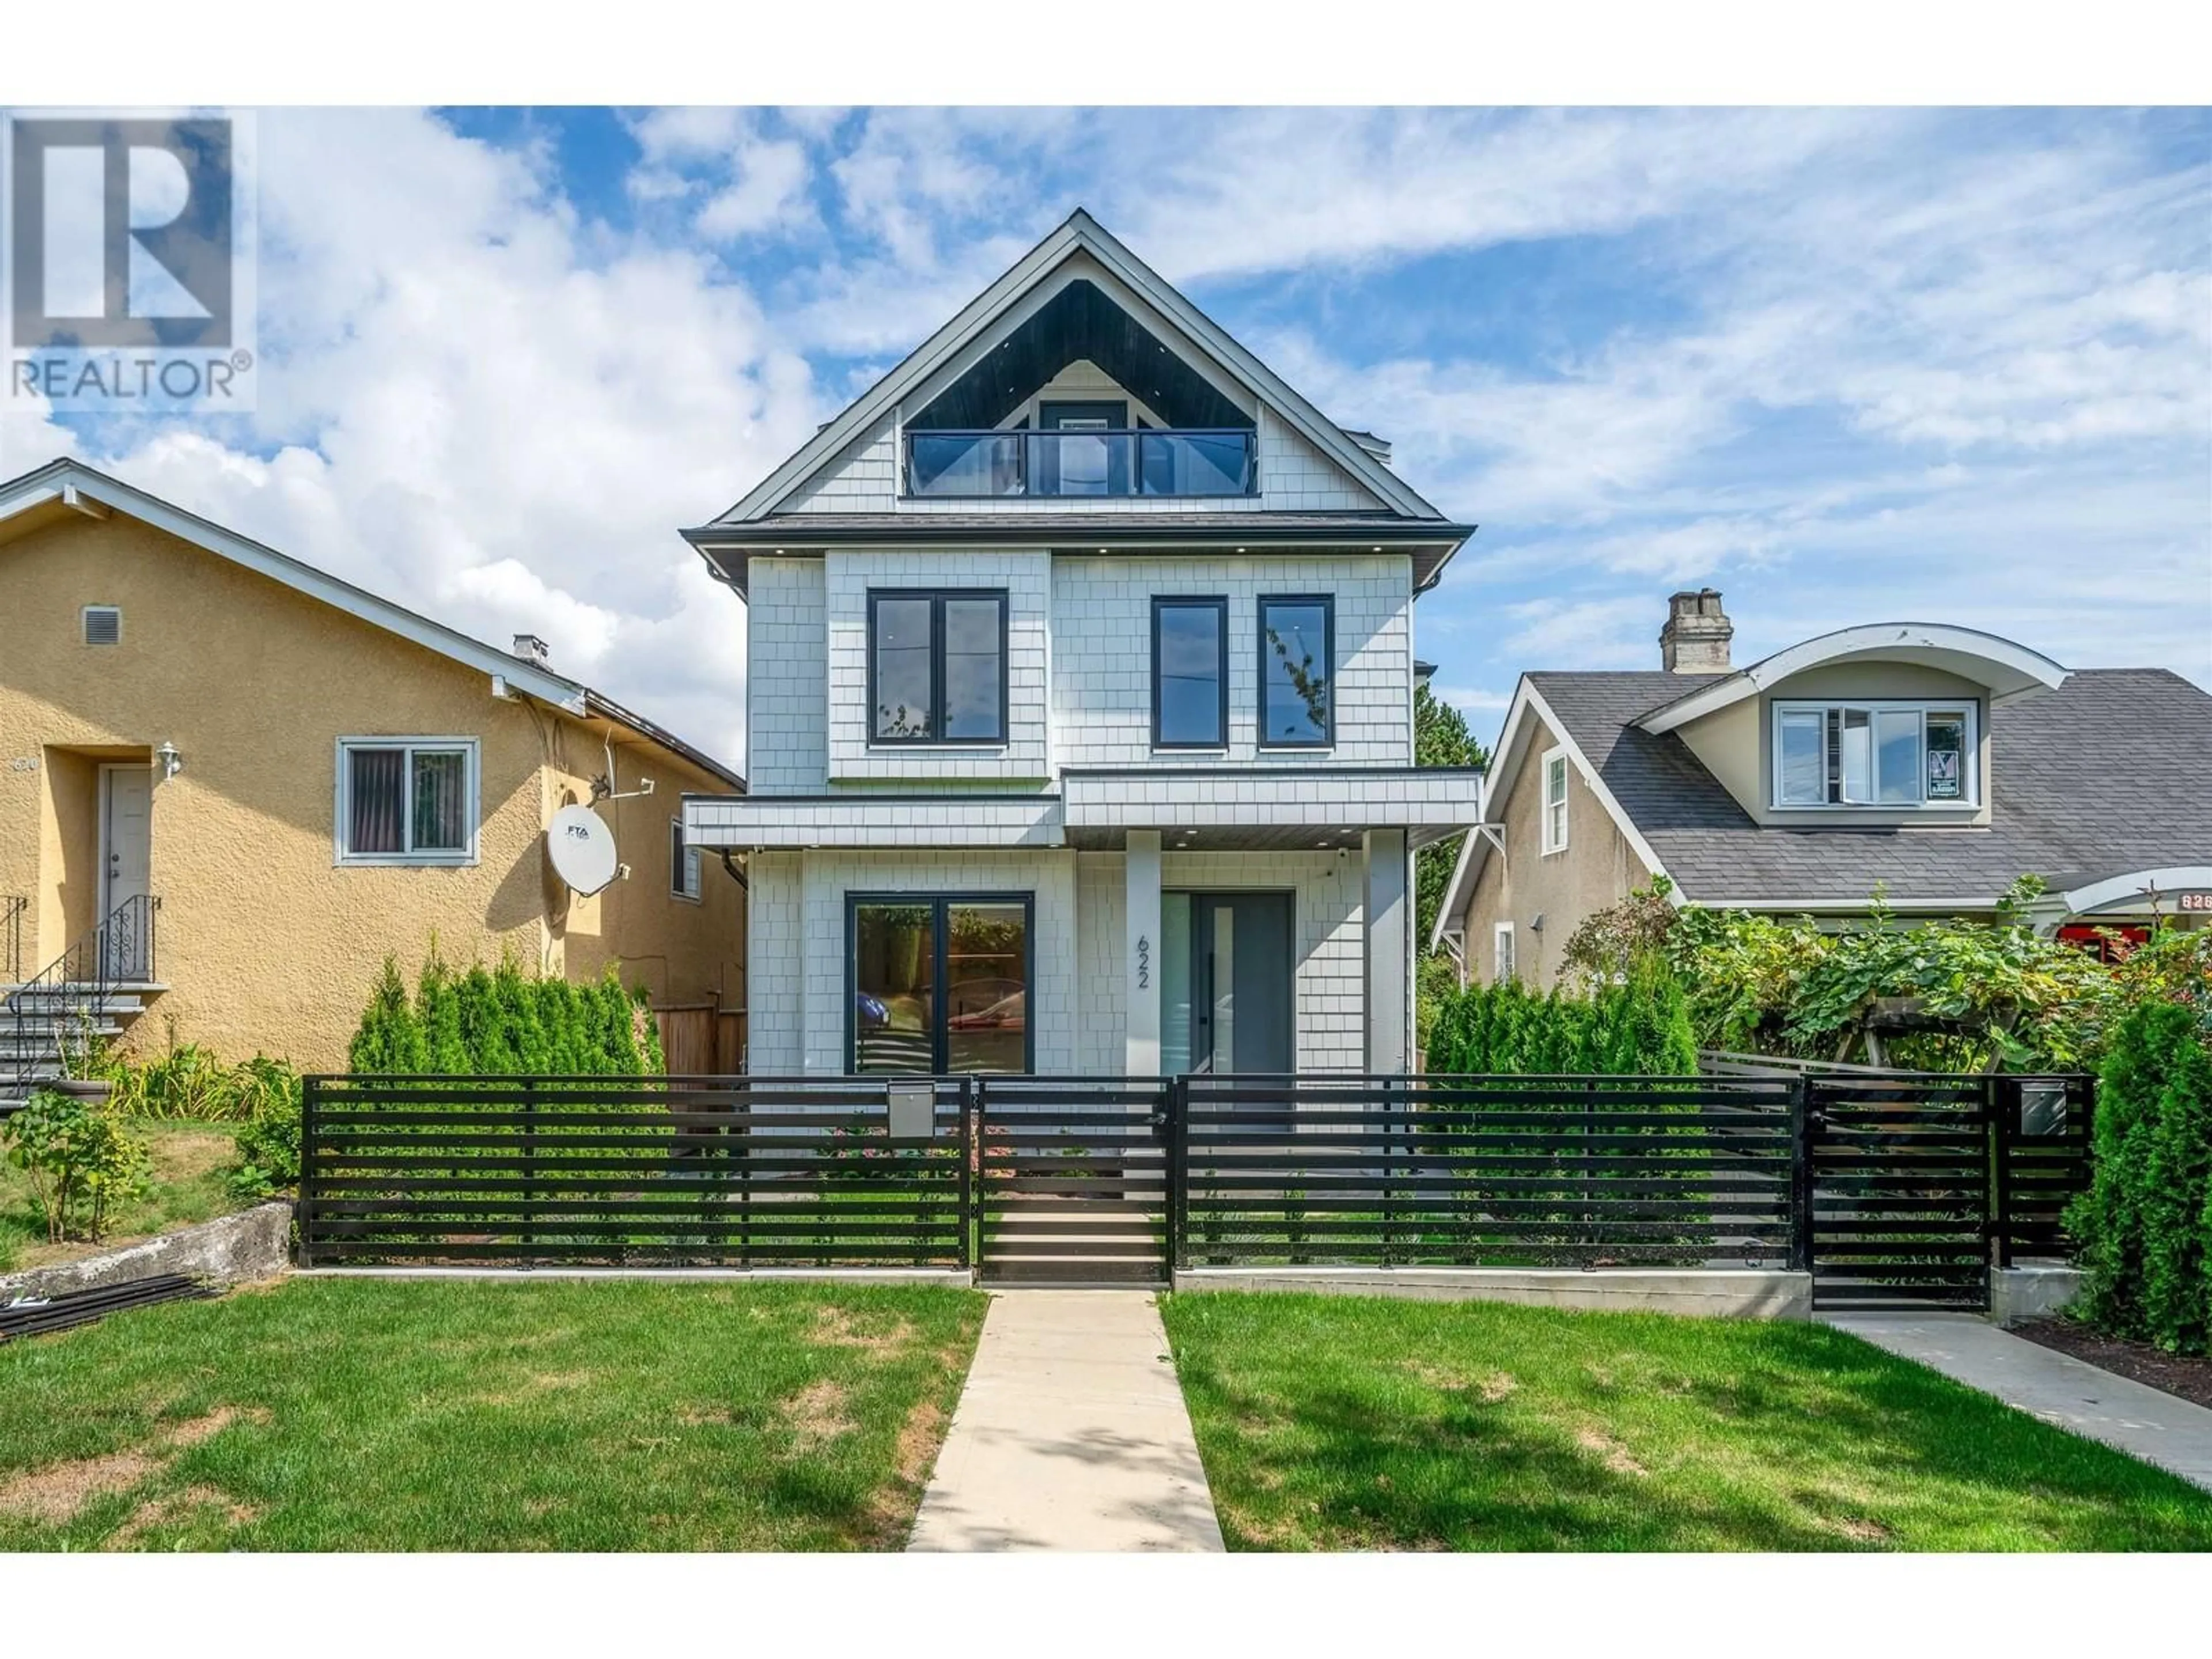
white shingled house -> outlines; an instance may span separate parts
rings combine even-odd
[[[1079,210],[729,510],[685,535],[748,605],[750,794],[686,799],[684,834],[693,846],[745,855],[750,878],[750,1068],[758,1074],[916,1072],[1161,1076],[1200,1071],[1403,1073],[1411,1055],[1411,854],[1479,818],[1476,775],[1413,768],[1413,606],[1471,530],[1447,520],[1392,471],[1386,442],[1335,425]]]

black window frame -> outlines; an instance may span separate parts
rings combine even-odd
[[[1330,593],[1261,594],[1255,600],[1255,623],[1257,653],[1255,713],[1257,746],[1261,750],[1329,750],[1334,745],[1337,679],[1334,595]],[[1267,692],[1270,650],[1267,637],[1267,614],[1270,605],[1317,605],[1322,611],[1328,693],[1327,717],[1322,735],[1317,738],[1285,739],[1270,737],[1267,726]]]
[[[949,1036],[945,1009],[948,907],[959,905],[1020,905],[1023,911],[1024,1031],[1024,1076],[1036,1075],[1036,896],[1034,891],[967,891],[893,892],[848,891],[845,918],[845,1067],[848,1077],[882,1078],[948,1074]],[[859,908],[871,904],[932,908],[932,985],[936,994],[931,1029],[931,1070],[930,1073],[861,1073],[857,1072],[857,921]]]
[[[1206,752],[1225,751],[1230,746],[1230,626],[1228,599],[1219,595],[1154,594],[1151,602],[1151,745],[1154,750]],[[1218,717],[1219,737],[1214,741],[1168,740],[1163,737],[1161,614],[1166,609],[1197,609],[1211,606],[1218,615]]]
[[[1004,748],[1010,741],[1010,599],[1007,588],[871,588],[867,593],[866,690],[867,743],[870,747]],[[941,737],[945,723],[945,602],[949,601],[995,601],[999,609],[1000,672],[997,735],[990,737]],[[930,734],[912,737],[884,736],[878,732],[878,606],[881,600],[930,602]]]

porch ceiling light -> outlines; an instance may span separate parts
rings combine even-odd
[[[160,768],[164,781],[173,778],[183,769],[183,757],[172,741],[165,739],[154,752],[154,763]]]

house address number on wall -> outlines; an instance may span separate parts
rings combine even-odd
[[[2195,913],[2212,913],[2212,890],[2179,893],[2177,902],[2179,911]]]
[[[1136,965],[1137,988],[1141,990],[1149,988],[1150,945],[1148,936],[1140,934],[1136,943]]]

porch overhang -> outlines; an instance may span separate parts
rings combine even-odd
[[[833,795],[686,795],[682,805],[686,843],[733,851],[809,850],[825,848],[1052,848],[1064,845],[1060,798],[1055,795],[937,792],[926,793],[853,793]]]
[[[1370,830],[1402,830],[1416,848],[1464,830],[1479,820],[1481,774],[1474,769],[1246,767],[1070,769],[1061,774],[1066,842],[1082,850],[1119,850],[1131,830],[1158,830],[1164,851],[1352,849]]]

